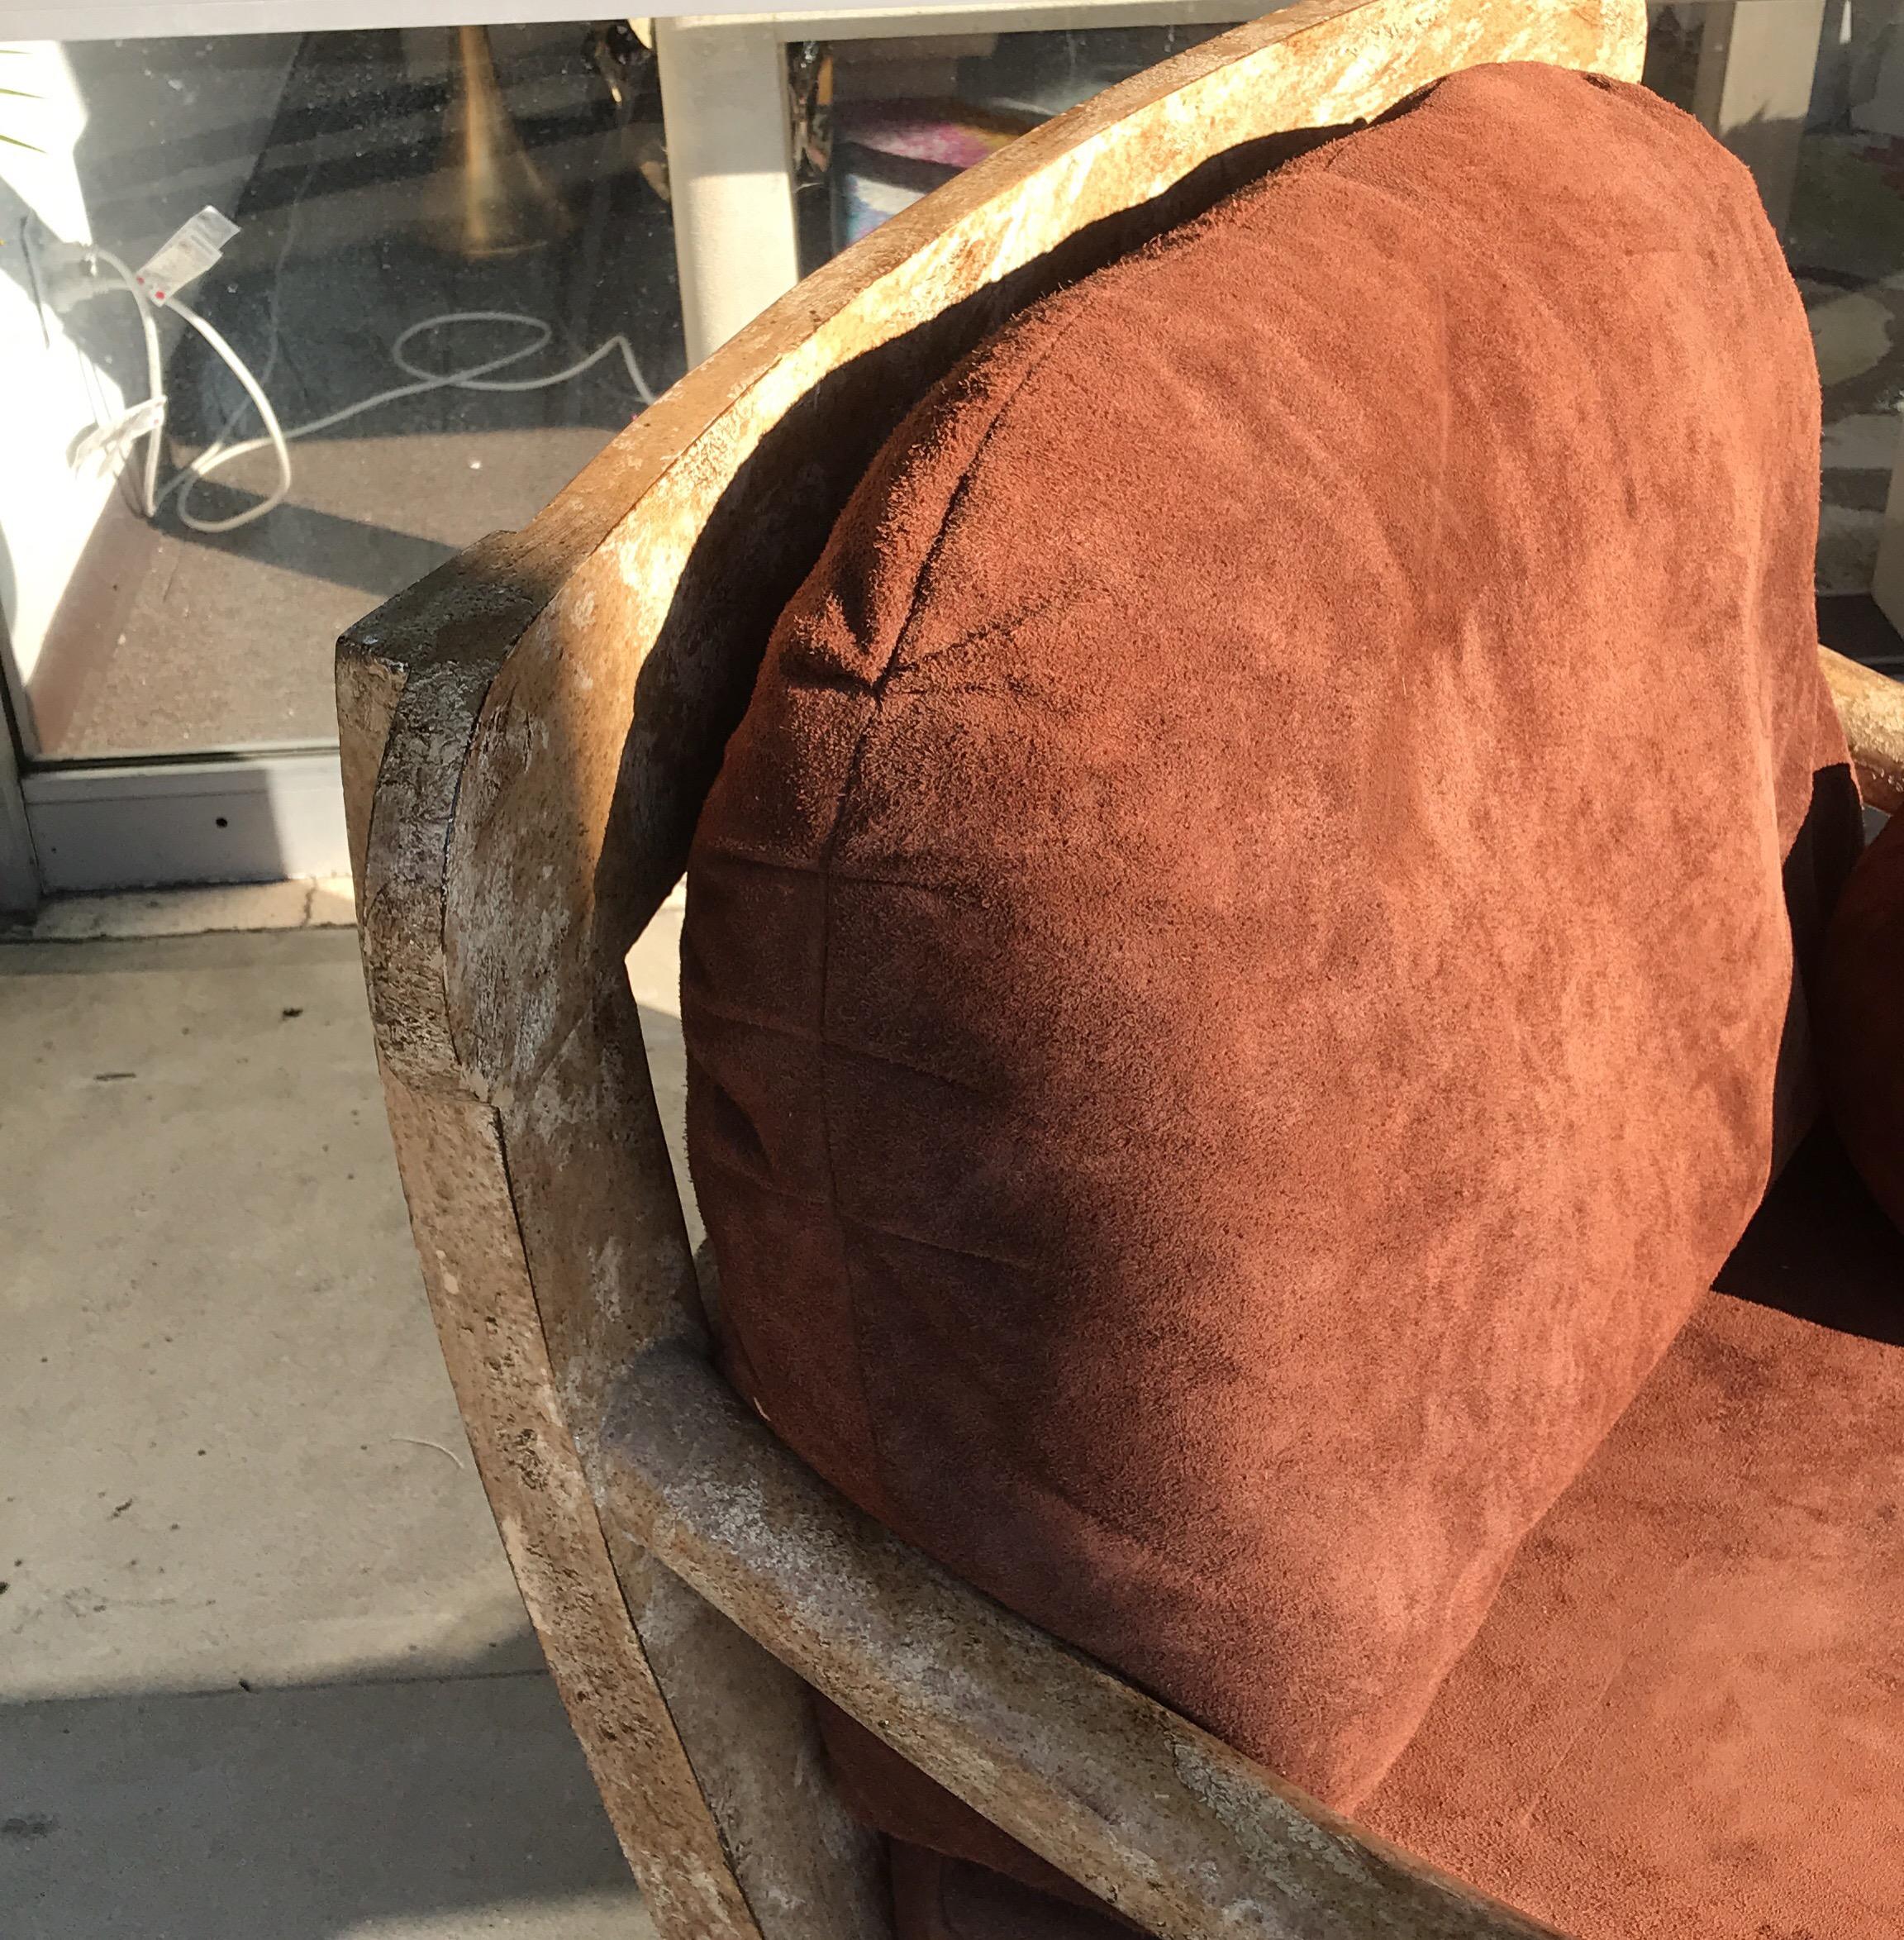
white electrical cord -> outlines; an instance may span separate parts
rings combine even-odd
[[[267,436],[231,448],[214,442],[168,485],[164,496],[178,493],[177,511],[181,522],[192,529],[208,534],[233,531],[264,516],[288,498],[293,478],[288,440],[319,427],[307,426],[286,435],[262,386],[218,331],[175,294],[169,299],[169,306],[205,340],[233,373],[258,410]],[[221,520],[203,520],[192,514],[188,503],[195,486],[217,463],[268,444],[275,450],[280,478],[276,489],[257,504]],[[148,449],[147,517],[155,517],[160,499],[152,495],[151,483],[156,475],[150,460],[162,441],[164,418],[163,410],[152,428]]]
[[[142,436],[148,439],[141,483],[145,516],[153,519],[167,499],[178,493],[178,516],[188,528],[208,534],[229,532],[256,521],[285,501],[293,480],[288,445],[396,400],[443,388],[500,393],[528,392],[569,382],[618,350],[635,392],[644,407],[654,402],[627,336],[619,332],[607,338],[588,355],[559,372],[506,379],[493,374],[538,353],[553,340],[554,327],[545,321],[521,312],[483,310],[440,313],[412,325],[399,335],[390,349],[393,363],[412,380],[375,393],[307,423],[284,430],[261,385],[218,330],[174,294],[165,305],[198,333],[232,372],[259,412],[265,435],[231,444],[216,439],[159,490],[157,478],[167,408],[158,330],[150,301],[122,260],[108,250],[94,246],[87,254],[109,270],[133,298],[139,311],[148,364],[149,397],[114,426],[88,440],[84,450],[126,450]],[[531,341],[505,353],[449,372],[433,372],[412,362],[405,353],[416,337],[436,330],[473,322],[522,326],[534,332]],[[264,500],[226,519],[204,520],[190,511],[191,493],[213,471],[267,446],[275,452],[279,475],[277,487]]]

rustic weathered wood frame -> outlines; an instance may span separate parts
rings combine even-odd
[[[432,1308],[473,1447],[527,1606],[616,1830],[665,1940],[877,1940],[890,1925],[878,1849],[831,1793],[796,1671],[973,1805],[1159,1936],[1525,1937],[1549,1931],[1386,1847],[908,1552],[835,1496],[774,1442],[710,1368],[702,1311],[622,962],[626,948],[679,875],[693,824],[773,624],[871,454],[908,405],[1002,316],[1214,200],[1314,131],[1363,121],[1449,70],[1525,57],[1637,76],[1646,20],[1640,0],[1306,0],[1109,91],[948,184],[807,281],[674,387],[524,531],[488,538],[371,616],[340,644],[339,706],[364,961],[389,1114]],[[1904,713],[1890,684],[1840,662],[1832,670],[1874,799],[1904,800]]]

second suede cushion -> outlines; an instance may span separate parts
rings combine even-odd
[[[891,1527],[1012,1607],[1126,1672],[1327,1800],[1350,1805],[1381,1776],[1480,1620],[1516,1545],[1597,1444],[1712,1278],[1764,1185],[1793,956],[1779,875],[1825,768],[1825,820],[1851,806],[1811,631],[1817,403],[1804,314],[1746,174],[1688,121],[1639,90],[1515,66],[1464,74],[1019,319],[943,387],[888,448],[779,629],[696,836],[683,952],[692,1165],[721,1268],[731,1366],[792,1447]]]
[[[1834,913],[1817,980],[1818,1037],[1832,1118],[1867,1185],[1901,1232],[1904,1232],[1904,813],[1897,813],[1860,860]]]

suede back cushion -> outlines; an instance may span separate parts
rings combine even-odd
[[[1894,814],[1858,865],[1839,900],[1827,933],[1820,982],[1818,1037],[1831,1118],[1849,1153],[1872,1194],[1899,1229],[1904,1232],[1904,814]]]
[[[1643,91],[1532,65],[1464,73],[1019,318],[942,385],[888,446],[780,625],[695,837],[683,956],[692,1170],[720,1265],[729,1365],[782,1437],[853,1499],[960,1574],[1339,1806],[1378,1780],[1478,1625],[1521,1537],[1579,1470],[1713,1277],[1765,1185],[1794,955],[1780,869],[1808,815],[1840,841],[1856,810],[1813,644],[1818,394],[1804,315],[1748,175],[1689,121]]]

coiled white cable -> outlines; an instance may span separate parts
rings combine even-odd
[[[174,294],[169,305],[206,341],[234,374],[258,411],[267,436],[243,446],[225,448],[215,444],[200,454],[167,486],[165,496],[178,493],[177,512],[182,522],[197,531],[216,534],[232,531],[259,519],[287,499],[293,479],[288,441],[318,427],[307,427],[285,433],[262,386],[217,330]],[[194,516],[188,507],[193,489],[216,464],[268,444],[275,450],[280,474],[277,488],[257,504],[223,519],[205,520]],[[163,438],[164,412],[152,429],[149,451],[156,451]],[[152,496],[148,487],[148,517],[155,517],[159,499]]]
[[[159,490],[157,477],[167,407],[158,331],[150,301],[122,260],[108,250],[93,246],[88,252],[131,293],[139,311],[148,363],[149,398],[108,431],[97,436],[93,448],[126,448],[140,436],[148,437],[142,479],[145,516],[153,519],[167,499],[178,493],[178,517],[190,529],[209,534],[232,531],[265,516],[287,499],[293,480],[289,442],[321,432],[371,410],[406,398],[446,388],[501,393],[529,392],[571,381],[617,351],[642,406],[654,400],[626,336],[616,332],[578,360],[556,372],[508,379],[493,374],[537,354],[554,339],[554,328],[547,321],[522,312],[489,310],[445,312],[408,326],[391,346],[392,361],[411,379],[288,430],[283,428],[262,386],[220,332],[182,299],[173,295],[166,305],[201,336],[236,378],[259,415],[265,435],[230,444],[215,439]],[[227,518],[203,520],[190,510],[191,493],[212,472],[267,446],[275,452],[279,475],[277,486],[264,500]],[[534,333],[531,341],[502,354],[448,372],[433,372],[413,362],[406,352],[416,338],[430,331],[473,323],[522,326]]]

